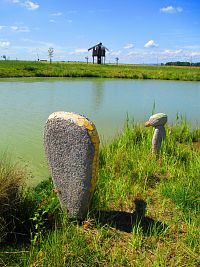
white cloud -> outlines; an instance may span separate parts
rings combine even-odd
[[[192,52],[190,55],[190,56],[195,57],[200,57],[200,52]]]
[[[19,27],[17,26],[11,26],[10,28],[12,29],[10,30],[17,31]]]
[[[49,20],[49,22],[53,23],[57,22],[53,19]]]
[[[73,20],[69,19],[66,21],[70,24],[73,22],[71,21]]]
[[[0,41],[0,46],[1,48],[5,48],[10,46],[10,42],[8,41]]]
[[[30,32],[30,29],[26,26],[20,26],[22,27],[16,26],[11,26],[10,29],[14,32]]]
[[[164,50],[163,54],[168,55],[177,55],[182,53],[184,51],[182,49],[176,50],[172,50],[166,49],[168,50]]]
[[[117,51],[111,51],[110,53],[108,52],[109,55],[113,56],[117,56],[121,55],[121,51],[119,50]]]
[[[64,14],[62,12],[59,12],[51,14],[53,16],[62,16]]]
[[[165,13],[173,14],[174,13],[179,13],[183,11],[183,8],[179,7],[167,6],[168,7],[164,7],[160,9],[160,12]]]
[[[131,51],[126,55],[131,56],[135,56],[139,55],[139,53],[135,51]]]
[[[131,43],[127,44],[122,48],[126,49],[130,49],[134,47],[135,46]]]
[[[35,10],[39,8],[39,4],[33,2],[29,0],[25,1],[16,0],[12,0],[13,5],[14,4],[17,4],[23,7],[24,7],[29,10]]]
[[[88,52],[88,49],[82,48],[78,49],[75,49],[75,53],[83,53]]]
[[[20,32],[30,32],[30,29],[26,26],[19,26],[15,25],[9,26],[2,25],[1,27],[0,25],[0,31],[3,30],[5,30],[17,33]]]
[[[158,47],[159,45],[154,42],[156,41],[152,40],[149,40],[144,46],[145,48]]]
[[[31,1],[25,1],[23,4],[23,6],[30,10],[35,10],[39,8],[39,4],[35,3]]]
[[[182,48],[189,49],[200,49],[200,45],[187,45],[189,46],[185,46]]]
[[[0,25],[0,30],[4,29],[5,27],[6,29],[6,26]]]
[[[80,48],[76,49],[72,52],[69,54],[80,54],[88,52],[88,49],[84,48]]]

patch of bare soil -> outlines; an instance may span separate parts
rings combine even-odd
[[[200,151],[200,140],[193,142],[194,147],[198,150]]]

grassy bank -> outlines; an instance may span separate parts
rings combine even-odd
[[[52,185],[50,180],[41,183],[34,189],[27,191],[22,190],[21,201],[24,212],[15,213],[15,242],[9,243],[10,236],[2,236],[2,240],[0,252],[0,266],[28,266],[32,267],[41,266],[142,266],[199,266],[200,262],[200,228],[200,181],[200,152],[199,147],[200,129],[191,131],[185,123],[167,127],[167,139],[158,158],[151,156],[151,145],[152,131],[139,125],[127,125],[121,135],[110,144],[101,147],[99,172],[97,186],[87,218],[83,223],[70,220],[61,210],[56,194],[52,190]],[[17,228],[23,222],[24,228]]]
[[[21,77],[89,77],[112,78],[142,79],[151,79],[172,80],[195,81],[200,81],[200,68],[194,67],[184,67],[162,66],[129,65],[103,65],[80,63],[55,63],[49,64],[49,62],[42,62],[20,61],[4,61],[0,60],[0,78]]]

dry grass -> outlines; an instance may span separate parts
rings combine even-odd
[[[12,162],[10,158],[6,155],[4,154],[0,159],[0,204],[1,202],[0,209],[0,243],[8,233],[9,232],[14,228],[13,224],[14,220],[12,215],[16,213],[14,212],[17,208],[20,201],[20,188],[21,188],[26,176],[26,174],[25,170],[21,168],[18,164]]]

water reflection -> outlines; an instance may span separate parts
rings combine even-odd
[[[95,80],[92,84],[92,96],[93,94],[92,108],[96,114],[98,112],[104,100],[104,93],[105,81],[103,80]]]

